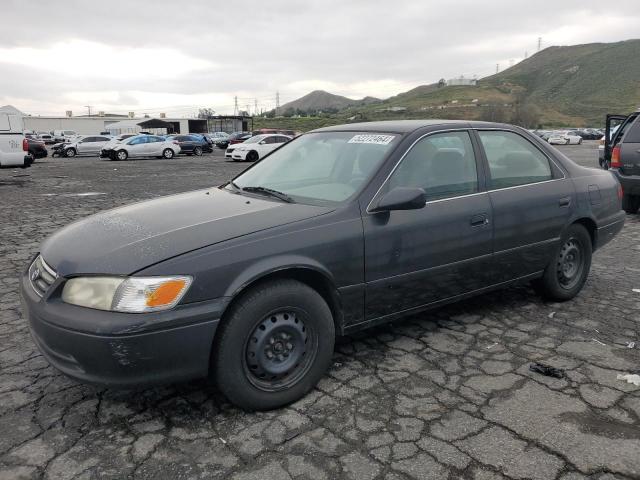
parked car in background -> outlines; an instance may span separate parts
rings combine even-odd
[[[23,120],[21,116],[4,112],[0,112],[0,167],[17,166],[25,168],[30,166],[33,162],[33,156],[28,152],[29,147],[28,142],[23,133]]]
[[[562,145],[577,144],[581,144],[583,140],[581,136],[570,134],[566,132],[554,132],[548,137],[547,141],[549,144]]]
[[[48,151],[44,142],[43,141],[31,138],[27,138],[28,148],[28,152],[33,156],[34,160],[47,157],[48,155]]]
[[[108,143],[112,140],[108,137],[104,136],[85,136],[87,137],[82,137],[76,141],[67,144],[63,144],[62,154],[66,157],[74,157],[77,155],[98,155],[107,143]]]
[[[227,148],[225,147],[220,145],[228,145],[228,142],[229,134],[225,132],[211,132],[210,135],[211,138],[214,146],[216,146],[219,148]]]
[[[204,137],[192,135],[170,135],[165,137],[166,140],[179,145],[181,154],[201,156],[204,152],[209,153],[213,151],[212,146],[208,143]]]
[[[267,134],[265,135],[257,135],[250,138],[240,144],[235,145],[232,151],[232,159],[235,161],[248,161],[253,162],[259,160],[267,154],[291,140],[291,137],[278,134]]]
[[[54,138],[50,133],[46,132],[37,132],[37,135],[38,139],[45,142],[45,144],[53,144],[55,143]]]
[[[230,134],[227,138],[217,143],[218,148],[224,149],[232,145],[243,142],[253,135],[249,132],[235,132]]]
[[[125,140],[134,136],[139,135],[137,134],[122,134],[111,138],[110,139],[102,148],[104,149],[108,149],[113,148],[113,146]]]
[[[626,217],[620,209],[619,185],[608,171],[581,167],[523,129],[511,125],[465,121],[414,120],[348,124],[316,130],[298,137],[223,185],[137,203],[77,221],[46,239],[19,279],[22,304],[34,341],[46,359],[61,371],[80,380],[112,386],[135,387],[213,376],[230,402],[249,410],[266,410],[288,405],[311,391],[332,363],[335,337],[528,280],[542,296],[553,301],[569,301],[581,291],[589,275],[592,252],[606,245],[622,228]]]
[[[79,135],[73,130],[55,130],[52,132],[54,139],[54,141],[57,142],[73,141],[77,139],[81,135]]]
[[[610,170],[620,183],[623,192],[622,207],[626,212],[632,214],[637,213],[640,207],[640,110],[625,117],[613,134],[611,127],[611,121],[615,118],[620,119],[623,115],[607,115],[607,129],[605,133],[605,139],[610,139],[609,143],[605,145],[605,159],[610,158]]]
[[[108,147],[106,146],[101,150],[100,157],[112,160],[127,160],[128,158],[149,157],[165,158],[169,159],[180,153],[180,146],[176,143],[167,140],[161,136],[143,134],[133,136]]]

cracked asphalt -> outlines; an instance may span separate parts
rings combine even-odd
[[[246,413],[231,406],[207,381],[136,391],[108,390],[72,381],[49,366],[32,343],[18,300],[18,276],[46,236],[77,218],[134,201],[219,184],[245,166],[224,161],[219,151],[212,156],[111,163],[90,158],[40,160],[29,170],[0,169],[0,479],[42,478],[53,479],[131,478],[324,479],[525,479],[640,478],[640,388],[617,379],[619,373],[640,373],[640,293],[632,290],[640,287],[640,217],[628,216],[625,228],[616,239],[594,255],[591,274],[584,290],[575,300],[564,303],[543,303],[528,286],[516,287],[415,316],[338,340],[333,367],[309,395],[287,408],[266,413]],[[591,144],[562,148],[581,164],[596,166],[595,145]],[[566,370],[567,378],[557,379],[530,372],[529,365],[538,360]]]

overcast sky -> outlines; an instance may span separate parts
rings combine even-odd
[[[507,0],[420,0],[402,1],[344,0],[180,1],[3,0],[0,9],[0,105],[11,104],[30,114],[87,113],[86,104],[96,110],[189,116],[200,106],[213,108],[217,113],[233,113],[233,98],[238,95],[241,108],[253,111],[255,98],[259,109],[273,109],[277,90],[282,104],[318,88],[357,99],[367,95],[385,98],[416,86],[460,75],[481,77],[494,73],[496,63],[505,68],[537,50],[537,37],[542,37],[543,46],[615,41],[640,37],[640,0],[618,0],[610,5],[598,0],[529,1]]]

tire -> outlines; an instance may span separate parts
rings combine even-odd
[[[127,151],[122,149],[123,150],[118,150],[115,155],[115,158],[120,161],[124,161],[128,159],[128,153]]]
[[[203,152],[202,147],[197,146],[197,147],[194,148],[193,154],[197,156],[202,156]]]
[[[174,151],[171,149],[169,148],[165,148],[167,149],[163,150],[163,158],[168,159],[172,159],[175,155]]]
[[[298,281],[285,279],[266,282],[253,287],[238,300],[225,315],[214,339],[211,368],[219,388],[232,403],[246,410],[268,410],[284,406],[301,398],[315,386],[330,365],[334,348],[335,330],[331,311],[322,297],[310,287]]]
[[[257,161],[259,158],[259,156],[257,152],[255,151],[251,151],[247,153],[246,157],[246,161],[253,162]]]
[[[547,299],[555,301],[566,301],[575,297],[583,287],[587,279],[591,265],[592,251],[592,244],[591,237],[585,227],[579,224],[572,224],[562,236],[560,244],[555,250],[552,261],[547,266],[542,277],[534,281],[533,285],[537,292]]]
[[[578,145],[581,145],[583,143],[583,139],[581,137],[578,142]]]
[[[72,158],[76,156],[77,153],[75,149],[73,148],[69,148],[64,151],[64,156]]]
[[[640,196],[624,195],[622,199],[622,209],[628,214],[633,214],[637,213],[640,206]]]

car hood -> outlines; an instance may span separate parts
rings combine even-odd
[[[81,274],[99,274],[128,275],[151,265],[187,252],[266,229],[324,214],[332,210],[327,207],[285,203],[241,195],[216,188],[212,188],[150,200],[103,212],[73,223],[50,236],[41,246],[41,253],[46,262],[61,276]]]

